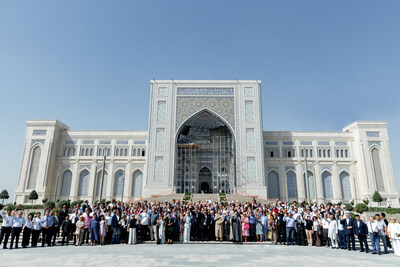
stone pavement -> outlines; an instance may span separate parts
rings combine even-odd
[[[23,266],[27,264],[31,266],[98,266],[217,266],[264,266],[268,265],[277,266],[331,266],[335,263],[341,266],[400,266],[400,257],[395,257],[392,250],[390,254],[381,256],[368,254],[357,251],[353,252],[322,247],[293,247],[265,244],[256,244],[250,245],[193,243],[191,244],[157,245],[153,244],[126,245],[88,246],[77,247],[73,246],[63,247],[59,246],[55,247],[32,248],[13,250],[0,250],[0,266]]]

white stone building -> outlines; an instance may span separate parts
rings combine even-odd
[[[71,131],[68,126],[58,121],[38,120],[27,122],[24,151],[19,178],[15,194],[15,202],[26,203],[30,192],[34,189],[38,192],[39,198],[76,200],[81,199],[96,200],[100,198],[129,200],[154,195],[189,192],[225,193],[241,193],[285,200],[307,200],[308,193],[310,200],[340,202],[360,202],[365,198],[371,199],[376,189],[386,201],[389,197],[393,206],[400,206],[392,167],[386,121],[357,121],[345,127],[342,132],[285,132],[263,131],[260,81],[164,81],[151,81],[149,127],[148,131]],[[308,171],[308,184],[305,179],[306,164]],[[103,186],[100,186],[105,163]]]

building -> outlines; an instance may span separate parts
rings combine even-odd
[[[287,200],[309,200],[340,202],[360,202],[366,198],[370,199],[377,189],[385,200],[390,199],[392,206],[399,206],[399,201],[392,167],[386,121],[357,121],[345,127],[342,132],[285,132],[263,131],[261,99],[261,85],[259,81],[153,81],[150,89],[149,131],[71,131],[68,126],[58,121],[37,120],[27,122],[24,152],[18,183],[15,193],[15,202],[26,203],[30,192],[34,189],[38,192],[39,198],[76,200],[81,199],[96,200],[100,198],[129,200],[154,195],[189,192],[215,193],[219,192],[247,194]],[[105,167],[103,180],[103,162]]]

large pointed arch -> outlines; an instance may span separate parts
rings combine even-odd
[[[30,163],[29,174],[26,188],[29,189],[35,189],[38,175],[39,170],[39,166],[41,155],[41,153],[42,149],[40,145],[36,145],[32,147],[31,151],[31,158]]]
[[[268,173],[268,198],[277,199],[281,198],[280,197],[279,179],[279,175],[277,171],[273,170]]]
[[[201,187],[199,183],[198,176],[199,166],[205,165],[209,166],[212,173],[212,181],[210,182],[211,192],[217,193],[218,191],[231,192],[236,185],[235,165],[235,137],[233,129],[226,120],[211,110],[205,108],[193,114],[180,125],[177,129],[175,140],[176,147],[175,154],[175,179],[174,184],[177,193],[190,192],[194,193],[200,191]],[[218,154],[218,161],[216,158]]]
[[[62,181],[61,185],[60,196],[70,196],[70,192],[72,179],[72,173],[69,169],[65,171],[62,176]]]
[[[135,170],[132,175],[132,181],[131,196],[134,197],[141,197],[142,195],[143,178],[143,174],[141,170],[137,169],[139,170]]]
[[[78,196],[88,196],[89,186],[90,177],[90,173],[88,169],[84,168],[80,173],[79,178],[79,183]]]

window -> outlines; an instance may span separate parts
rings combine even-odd
[[[96,190],[96,196],[97,198],[100,194],[101,188],[102,170],[101,170],[97,173]],[[107,183],[108,175],[107,171],[104,171],[103,187],[102,190],[102,198],[105,197],[106,193],[106,189]]]
[[[279,200],[279,176],[277,172],[275,171],[271,171],[268,175],[268,198],[276,199],[277,197]]]
[[[121,170],[120,170],[115,174],[114,185],[114,196],[122,196],[123,185],[124,181],[124,172]]]
[[[70,191],[72,178],[72,172],[68,170],[63,174],[62,181],[60,195],[61,196],[68,196],[70,195]]]
[[[381,165],[380,154],[379,150],[377,148],[373,148],[371,151],[372,161],[375,178],[376,183],[376,187],[378,191],[385,191],[385,189],[383,177],[382,167]]]
[[[131,196],[134,197],[140,197],[142,194],[142,185],[143,175],[141,171],[138,170],[133,173],[132,186]]]
[[[341,185],[342,197],[344,199],[350,199],[352,198],[350,182],[349,178],[349,174],[347,172],[343,171],[340,175],[340,181]]]
[[[89,185],[90,173],[86,170],[85,170],[80,174],[79,185],[78,196],[87,196],[88,194]]]
[[[31,163],[28,181],[27,185],[27,189],[35,189],[36,185],[36,182],[38,174],[40,160],[41,154],[41,150],[40,146],[37,146],[33,149],[31,159]]]
[[[287,184],[288,190],[288,197],[291,198],[297,198],[297,187],[296,174],[292,171],[290,171],[286,173]]]
[[[327,199],[333,198],[333,194],[332,183],[331,175],[328,171],[324,171],[322,174],[323,191],[324,197],[325,198],[329,198]]]

